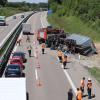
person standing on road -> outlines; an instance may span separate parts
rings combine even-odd
[[[42,54],[44,54],[46,45],[44,44],[46,43],[42,43],[41,48],[42,46]]]
[[[72,89],[69,89],[68,94],[68,100],[72,100],[73,98],[73,94]]]
[[[88,78],[87,89],[88,95],[88,99],[91,99],[92,85],[92,82],[90,78]]]
[[[82,92],[78,87],[77,90],[76,100],[82,100]]]
[[[21,38],[17,40],[16,44],[19,44],[20,47],[22,39]]]
[[[85,77],[83,77],[80,83],[80,88],[82,92],[83,93],[84,93],[85,81]]]
[[[30,44],[27,48],[29,56],[30,58],[31,56],[31,52],[32,48]]]
[[[60,63],[62,63],[62,54],[63,54],[61,50],[58,49],[57,53]]]
[[[64,69],[66,68],[67,58],[68,57],[63,54],[62,59],[62,61]]]

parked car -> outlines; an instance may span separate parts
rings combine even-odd
[[[13,56],[11,60],[10,58],[10,64],[19,64],[22,69],[25,69],[25,66],[23,65],[23,61],[21,57],[17,56]]]
[[[16,19],[16,16],[14,14],[13,19]]]
[[[22,15],[21,14],[21,18],[24,18],[26,16]]]
[[[0,26],[6,26],[6,17],[4,16],[0,16]]]
[[[21,68],[19,64],[9,64],[6,68],[5,73],[5,77],[22,77],[23,75],[22,69]]]
[[[22,58],[24,64],[26,61],[27,61],[25,57],[25,53],[18,51],[20,52],[14,52],[12,57],[17,56]]]

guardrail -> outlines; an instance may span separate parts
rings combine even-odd
[[[22,28],[22,23],[25,23],[30,17],[30,16],[34,14],[34,12],[32,13],[25,18],[24,17],[23,22],[22,20],[13,32],[11,32],[10,36],[3,45],[1,49],[0,50],[0,77],[1,77],[4,71],[6,65],[8,61],[14,46],[17,40],[17,39],[19,36],[21,32]]]

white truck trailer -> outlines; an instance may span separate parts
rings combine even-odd
[[[31,25],[29,24],[23,23],[22,26],[22,31],[24,35],[31,35],[32,34],[31,31]]]
[[[26,78],[0,78],[0,100],[27,100],[26,91]]]

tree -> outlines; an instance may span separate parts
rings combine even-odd
[[[0,5],[5,6],[7,4],[7,0],[0,0]]]

